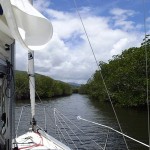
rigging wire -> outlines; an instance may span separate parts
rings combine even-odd
[[[54,111],[54,119],[56,120],[54,122],[55,122],[56,132],[55,132],[56,135],[58,133],[59,138],[61,142],[62,142],[61,136],[60,136],[60,133],[66,142],[69,145],[60,128],[59,128],[59,126],[57,125],[57,119],[56,119],[55,111]],[[32,81],[29,79],[29,81],[35,90],[35,92],[39,100],[39,99],[41,104],[44,104],[43,101],[41,99],[38,93],[33,85]],[[44,107],[45,108],[44,111],[46,111],[47,112],[46,108]],[[50,117],[50,118],[52,118]],[[49,113],[48,113],[49,114]],[[49,115],[50,116],[50,115]]]
[[[44,114],[45,118],[44,116],[45,124],[45,132],[47,132],[47,123],[46,112],[46,108],[44,106]]]
[[[20,115],[17,126],[15,133],[16,135],[16,139],[18,135],[17,136],[18,132],[18,131],[20,123],[21,120],[24,107],[22,107],[20,114]]]
[[[55,110],[57,113],[63,117],[75,127],[82,133],[87,136],[88,135],[75,124],[70,120],[62,113],[55,108]],[[90,137],[88,137],[91,141],[95,143],[95,145],[99,148],[97,149],[102,149],[104,148],[100,145],[94,140]]]
[[[63,133],[62,133],[60,128],[58,127],[57,122],[57,118],[59,120],[57,116],[56,115],[55,111],[57,111],[57,114],[59,112],[60,113],[55,107],[54,116],[55,122],[54,120],[56,128],[56,132],[58,133],[60,141],[62,141],[59,133],[61,133],[61,134],[65,140],[66,141],[66,139],[64,137]],[[40,101],[41,104],[44,104],[39,95],[37,91],[33,85],[32,81],[31,81],[29,77],[29,81],[34,89],[35,89],[35,92],[37,96]],[[70,122],[75,126],[76,126],[77,129],[81,131],[81,132],[85,134],[85,133],[74,124],[72,122],[66,117],[61,113],[61,115],[62,115],[68,120],[70,121],[68,122]],[[98,147],[98,148],[103,149],[99,144],[96,144],[98,143],[94,140],[90,138],[92,142],[93,141]],[[78,149],[73,141],[72,141],[75,147]],[[45,108],[46,112],[47,112],[47,111]],[[68,142],[65,143],[69,144],[68,143]],[[48,114],[50,117],[49,113]],[[68,134],[67,135],[70,137]]]
[[[60,129],[58,125],[57,126],[57,121],[55,117],[55,113],[54,115],[55,121],[56,131],[56,135],[58,133],[59,138],[61,142],[62,142],[59,132],[62,134],[63,137],[63,134]]]
[[[15,93],[20,92],[18,91],[23,90],[25,89],[25,83],[26,85],[25,81],[19,88],[15,90]],[[23,88],[24,89],[22,89],[22,88]]]
[[[97,60],[96,56],[94,52],[94,49],[93,48],[87,32],[81,16],[79,11],[78,8],[76,1],[77,0],[74,0],[74,4],[78,15],[80,20],[86,36],[90,47],[95,60],[97,66],[100,73],[100,75],[102,79],[104,85],[108,98],[110,102],[115,116],[119,127],[121,132],[123,133],[123,131],[120,124],[117,114],[113,105],[113,103],[111,99],[110,94],[107,87],[103,76],[101,70],[101,68]],[[128,145],[124,136],[123,134],[123,138],[127,149],[129,150]]]
[[[143,0],[143,7],[144,13],[143,11],[144,15],[144,27],[145,39],[144,37],[145,42],[144,46],[145,52],[145,68],[146,82],[146,100],[147,104],[148,118],[148,131],[149,145],[150,146],[150,117],[149,119],[150,115],[150,110],[149,95],[149,87],[148,72],[148,56],[147,45],[146,41],[147,43],[147,36],[146,21],[146,11],[145,4],[145,0]],[[149,150],[150,150],[150,148],[149,146]]]
[[[70,130],[76,137],[83,146],[83,142],[81,140],[71,128],[62,117],[59,113],[57,113],[58,115],[63,121]],[[55,114],[56,116],[56,112],[57,112],[55,108],[54,107]],[[63,124],[62,123],[62,125],[63,125]]]
[[[56,128],[57,126],[57,130],[59,130],[59,131],[62,135],[64,139],[68,146],[69,146],[69,144],[67,140],[59,127],[57,123],[57,121],[55,111],[54,112],[55,124]],[[64,128],[64,127],[63,126],[63,128]],[[73,143],[73,142],[72,141],[72,143]]]
[[[109,138],[109,129],[108,131],[105,143],[104,148],[104,150],[106,150],[108,138]]]
[[[76,149],[78,150],[77,146],[76,145],[71,137],[67,131],[64,126],[61,122],[57,115],[56,114],[55,110],[54,112],[54,116],[56,119],[57,120],[58,120],[64,130],[71,141]],[[58,128],[58,125],[57,126]]]
[[[37,96],[41,103],[42,104],[44,104],[39,95],[37,91],[33,85],[33,84],[30,78],[29,77],[29,81],[34,89]]]
[[[93,124],[98,125],[111,130],[116,132],[117,133],[118,133],[125,136],[126,137],[132,140],[145,146],[149,148],[150,148],[150,146],[146,144],[131,137],[127,135],[112,128],[108,126],[98,123],[92,121],[82,118],[79,116],[77,118],[78,120],[82,120]]]

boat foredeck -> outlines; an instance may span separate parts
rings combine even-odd
[[[15,143],[17,143],[18,149],[21,150],[38,150],[36,149],[41,150],[70,150],[70,148],[61,143],[52,137],[45,133],[44,134],[49,137],[48,138],[44,137],[44,136],[37,132],[30,131],[26,133],[25,134],[20,136],[17,138],[16,139]]]

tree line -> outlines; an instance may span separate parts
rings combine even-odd
[[[35,85],[36,91],[41,98],[45,98],[61,96],[67,96],[72,94],[72,89],[70,85],[61,81],[58,81],[51,78],[50,77],[38,74],[35,74]],[[16,99],[29,99],[30,94],[29,93],[29,81],[27,72],[21,71],[15,71],[15,82],[16,94]]]
[[[102,78],[101,73],[102,75],[106,85],[113,103],[120,106],[131,107],[143,106],[146,105],[147,93],[147,81],[149,80],[146,76],[146,61],[145,57],[147,54],[147,77],[150,77],[150,39],[146,40],[144,40],[144,41],[141,45],[141,47],[134,47],[127,49],[122,52],[122,54],[113,56],[113,58],[106,63],[101,61],[99,62],[100,70],[96,70],[94,74],[85,85],[82,85],[79,90],[80,93],[84,94],[88,94],[92,99],[102,101],[108,101],[109,99]]]

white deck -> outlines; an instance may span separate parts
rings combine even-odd
[[[44,133],[43,134],[36,132],[30,131],[26,133],[27,134],[22,135],[17,138],[16,139],[15,143],[19,143],[17,145],[20,150],[70,150],[70,148],[65,145],[52,137],[47,134],[43,131],[40,131]],[[14,141],[13,142],[14,144]]]

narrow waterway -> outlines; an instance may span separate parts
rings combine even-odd
[[[109,126],[115,129],[119,129],[118,125],[111,107],[109,104],[102,104],[96,101],[92,101],[85,95],[74,94],[67,97],[52,99],[54,100],[44,100],[43,102],[46,109],[46,127],[44,123],[45,122],[44,111],[43,105],[36,105],[36,117],[38,125],[42,127],[47,129],[47,132],[59,140],[65,143],[73,149],[92,149],[90,150],[99,149],[103,149],[100,147],[105,147],[106,140],[107,138],[106,150],[125,150],[126,148],[122,136],[117,134],[102,127],[86,122],[79,120],[77,120],[77,116],[81,116],[83,118],[99,123]],[[147,121],[147,112],[142,110],[127,109],[121,108],[116,108],[116,111],[123,130],[127,134],[132,137],[145,143],[148,144]],[[30,125],[30,107],[23,108],[24,109],[20,124],[18,131],[18,135],[20,135],[27,131]],[[127,142],[130,150],[147,150],[149,149],[137,143],[127,139]],[[16,104],[16,126],[18,121],[22,106],[29,101],[25,101],[22,103],[20,102]],[[64,114],[71,121],[69,121],[61,114]],[[82,131],[75,127],[76,124]],[[54,108],[56,108],[55,115],[54,112]],[[70,136],[67,136],[69,132]]]

